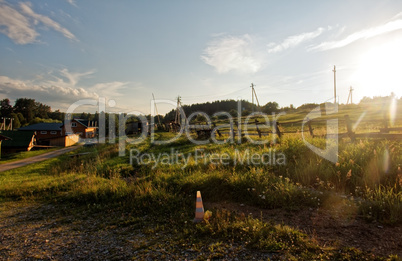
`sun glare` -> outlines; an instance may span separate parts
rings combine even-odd
[[[363,56],[360,62],[356,73],[353,78],[355,83],[357,84],[362,96],[388,96],[393,92],[398,95],[402,86],[402,75],[401,71],[402,65],[402,37],[401,39],[378,46],[372,48]]]

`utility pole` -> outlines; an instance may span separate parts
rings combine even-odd
[[[180,124],[180,110],[181,98],[182,97],[178,96],[177,101],[177,106],[176,113],[175,122],[176,124]]]
[[[252,93],[252,112],[254,112],[254,87],[253,83],[251,83]]]
[[[352,86],[350,86],[349,94],[348,97],[347,104],[349,104],[349,98],[350,100],[350,104],[352,104],[353,103],[352,98],[352,93],[354,89],[353,90]]]
[[[161,123],[159,115],[155,101],[155,98],[153,92],[152,94],[154,102],[154,107],[158,120],[160,126],[161,124]]]
[[[258,107],[260,107],[258,99],[254,88],[255,86],[252,82],[250,87],[252,88],[252,104],[254,105],[254,96],[256,100],[257,101]],[[254,112],[254,106],[252,108],[252,112]]]
[[[336,103],[336,68],[334,64],[334,70],[333,68],[334,76],[334,106]]]
[[[176,124],[181,124],[181,121],[184,121],[185,126],[187,123],[187,118],[185,113],[182,107],[181,98],[182,97],[178,96],[177,101],[177,105],[175,121]]]

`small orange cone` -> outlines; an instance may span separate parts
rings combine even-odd
[[[196,223],[203,221],[204,215],[204,210],[201,195],[200,191],[197,191],[196,203],[195,220],[194,218],[193,222]]]

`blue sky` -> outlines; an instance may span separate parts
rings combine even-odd
[[[385,96],[393,92],[400,97],[402,81],[400,70],[402,63],[402,1],[198,1],[80,1],[76,0],[42,1],[22,1],[0,0],[0,99],[9,98],[13,101],[20,97],[28,97],[49,105],[54,109],[66,110],[73,103],[81,99],[97,99],[115,100],[115,106],[106,110],[123,112],[140,111],[148,115],[153,92],[156,99],[174,100],[180,94],[183,105],[225,99],[251,99],[250,84],[254,82],[260,105],[274,100],[281,106],[298,106],[305,103],[333,101],[333,66],[337,65],[337,92],[340,103],[346,103],[350,85],[354,88],[353,101],[357,102],[364,96]],[[173,107],[160,106],[159,111],[164,114]],[[84,108],[94,113],[96,107]]]

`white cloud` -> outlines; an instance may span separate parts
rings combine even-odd
[[[26,44],[36,42],[36,38],[40,35],[35,29],[35,28],[39,23],[43,24],[46,28],[50,28],[63,34],[63,36],[69,39],[77,41],[77,38],[70,31],[63,27],[58,23],[48,17],[34,12],[31,7],[31,3],[20,3],[19,5],[20,11],[8,5],[3,1],[0,1],[0,32],[6,35],[16,43],[19,44]]]
[[[6,5],[2,2],[0,2],[0,32],[6,35],[13,40],[16,44],[25,44],[34,42],[36,38],[39,34],[35,30],[30,23],[27,17],[22,14],[14,9]]]
[[[110,98],[120,96],[120,97],[124,95],[118,91],[125,87],[128,83],[129,82],[122,82],[116,81],[114,82],[98,83],[91,87],[90,90],[99,94],[103,97]]]
[[[96,71],[92,70],[88,71],[89,72],[79,73],[72,73],[68,71],[69,70],[65,68],[61,70],[60,71],[61,75],[69,80],[69,82],[72,86],[76,86],[77,82],[79,82],[81,78],[87,76],[91,75]]]
[[[390,21],[384,24],[366,29],[351,34],[345,38],[341,40],[324,42],[318,45],[310,47],[308,51],[322,51],[334,49],[343,47],[362,39],[367,39],[387,33],[402,29],[402,19],[397,19],[399,20]],[[393,18],[400,18],[401,14],[399,14]]]
[[[130,83],[117,81],[111,82],[97,83],[86,86],[78,84],[81,78],[92,74],[94,71],[90,71],[82,73],[71,73],[66,68],[57,72],[54,72],[47,75],[40,75],[34,79],[30,80],[25,80],[15,79],[5,76],[0,76],[0,98],[8,98],[12,100],[17,98],[28,97],[49,105],[53,108],[60,109],[66,109],[73,103],[82,99],[97,99],[100,97],[104,97],[108,99],[114,99],[117,97],[124,97],[120,90],[124,88]],[[62,78],[58,76],[62,74]]]
[[[224,36],[209,43],[207,48],[204,50],[204,54],[200,57],[205,63],[214,67],[217,72],[221,74],[231,71],[235,71],[245,73],[253,73],[259,71],[262,66],[261,56],[259,56],[253,46],[253,38],[247,34],[244,35],[239,37],[231,36]]]
[[[67,0],[67,2],[75,7],[77,7],[77,6],[74,0]]]
[[[98,94],[88,91],[83,88],[78,88],[68,87],[50,84],[46,81],[41,84],[36,84],[32,81],[26,81],[15,79],[10,78],[6,76],[0,76],[0,93],[6,94],[10,94],[15,97],[23,96],[28,98],[32,94],[37,97],[45,97],[45,99],[59,98],[61,100],[75,100],[78,98],[97,98]]]
[[[52,28],[57,31],[61,33],[67,38],[73,40],[77,40],[76,38],[70,31],[63,27],[59,24],[48,17],[35,13],[31,8],[31,4],[29,3],[20,3],[20,7],[23,13],[27,14],[28,15],[34,19],[34,23],[37,25],[38,21],[42,23],[46,26]]]
[[[268,53],[275,53],[283,51],[287,49],[296,47],[304,42],[311,40],[317,37],[322,34],[325,30],[324,28],[320,27],[314,31],[291,36],[287,37],[282,43],[278,44],[274,43],[270,43],[267,45],[268,49]]]

